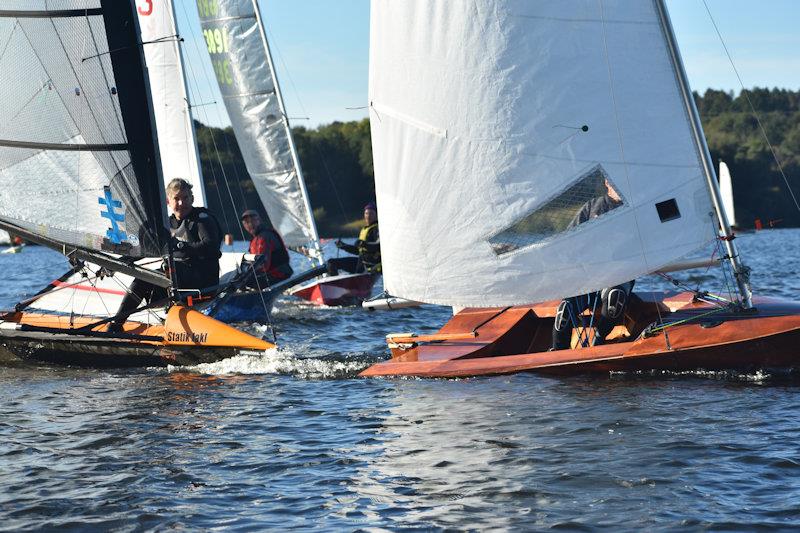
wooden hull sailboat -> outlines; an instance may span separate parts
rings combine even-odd
[[[616,327],[603,345],[582,347],[580,341],[593,339],[593,331],[578,327],[573,333],[572,349],[549,351],[554,317],[559,302],[555,301],[540,304],[507,308],[471,308],[460,311],[435,335],[392,334],[386,337],[392,352],[391,360],[374,365],[361,373],[363,377],[404,376],[447,378],[530,372],[568,375],[573,374],[650,371],[728,370],[789,369],[800,368],[800,304],[772,298],[756,298],[752,312],[730,312],[695,299],[691,292],[640,294],[631,302],[622,325]],[[649,328],[652,324],[676,324],[663,329]]]
[[[800,304],[751,296],[749,274],[736,245],[664,0],[577,3],[504,0],[458,0],[437,4],[420,0],[373,0],[371,8],[370,103],[377,200],[382,216],[381,248],[386,291],[406,299],[464,308],[434,335],[392,334],[387,337],[393,358],[364,370],[363,376],[462,377],[527,371],[557,373],[664,370],[794,368],[800,360],[796,348],[800,335]],[[687,260],[701,250],[719,258],[732,289],[727,300],[700,292],[628,295],[631,281],[652,273],[694,268]],[[601,324],[617,327],[594,346],[595,312],[606,313]],[[572,331],[572,348],[550,351],[565,344]],[[578,307],[591,300],[590,312]]]

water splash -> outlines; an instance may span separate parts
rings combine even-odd
[[[354,377],[362,370],[375,362],[373,358],[364,355],[338,356],[299,356],[297,352],[288,348],[275,348],[256,355],[240,355],[212,363],[204,363],[192,366],[168,366],[168,372],[192,372],[209,375],[228,375],[232,374],[263,375],[271,374],[290,375],[305,379],[346,379]]]

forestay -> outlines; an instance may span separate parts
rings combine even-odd
[[[175,19],[174,4],[172,0],[136,0],[137,12],[140,24],[143,47],[150,83],[159,144],[164,182],[168,183],[175,178],[183,178],[193,185],[194,206],[206,206],[205,190],[200,166],[198,149],[183,65],[184,63]]]
[[[371,10],[370,101],[377,196],[381,221],[383,270],[387,292],[408,299],[457,306],[504,306],[572,296],[618,284],[657,270],[715,239],[712,206],[689,119],[654,1],[637,0],[568,0],[553,2],[522,0],[450,0],[446,2],[373,0]],[[575,215],[584,203],[608,189],[621,198],[621,204],[578,225]]]
[[[245,164],[270,219],[288,246],[312,246],[315,250],[319,249],[317,233],[298,162],[292,146],[291,134],[274,71],[266,38],[254,0],[206,0],[198,2],[198,9],[205,39],[217,79]]]
[[[0,72],[4,73],[0,93],[0,220],[66,244],[97,250],[106,250],[132,256],[160,255],[159,228],[164,228],[163,197],[160,190],[147,86],[132,3],[115,0],[64,0],[56,2],[40,0],[0,1]]]

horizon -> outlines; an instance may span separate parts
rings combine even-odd
[[[369,0],[341,0],[334,2],[323,0],[261,0],[261,10],[291,126],[312,129],[337,121],[343,122],[366,119],[369,36]],[[800,4],[789,0],[772,0],[767,11],[760,3],[747,0],[666,0],[692,90],[702,95],[709,89],[720,90],[738,96],[743,88],[800,90],[800,59],[793,51],[800,49],[800,36],[793,25],[800,17]],[[190,97],[195,108],[194,118],[206,125],[226,128],[230,123],[221,100],[201,35],[194,1],[180,0],[175,5],[180,34],[183,38]],[[705,6],[711,13],[741,77],[741,84],[730,63]]]

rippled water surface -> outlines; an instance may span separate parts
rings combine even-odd
[[[241,358],[195,368],[108,371],[24,366],[0,368],[0,530],[77,529],[269,529],[548,529],[699,529],[750,530],[758,528],[792,529],[800,526],[800,381],[786,376],[708,374],[548,378],[532,374],[460,380],[370,380],[355,378],[358,371],[387,356],[382,336],[393,331],[433,331],[449,317],[450,309],[432,307],[386,312],[304,307],[287,299],[279,302],[274,318],[281,348],[260,358]],[[800,299],[796,264],[800,257],[800,230],[778,230],[744,235],[738,241],[753,271],[757,293]],[[0,306],[8,307],[63,271],[65,262],[55,253],[31,247],[19,255],[0,255],[4,281],[0,289]],[[716,291],[724,288],[720,278],[699,271],[680,279]],[[645,279],[636,288],[665,287],[658,279]]]

